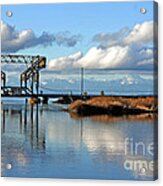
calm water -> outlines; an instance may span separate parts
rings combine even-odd
[[[112,179],[125,179],[148,180],[154,180],[154,173],[152,169],[153,161],[154,157],[152,152],[154,128],[153,116],[143,115],[135,117],[129,117],[117,118],[106,116],[95,116],[87,118],[80,118],[74,115],[61,111],[61,106],[52,104],[48,105],[36,105],[32,108],[27,104],[2,103],[1,119],[2,147],[2,176],[31,177],[79,178]],[[7,169],[7,163],[12,165],[11,169]]]

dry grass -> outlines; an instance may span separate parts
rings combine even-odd
[[[157,97],[151,96],[147,96],[141,97],[143,96],[135,97],[130,97],[112,96],[102,96],[98,97],[95,97],[91,99],[86,101],[78,100],[69,105],[69,110],[75,110],[75,109],[83,104],[99,107],[105,108],[109,108],[109,107],[114,105],[127,107],[132,108],[137,108],[150,111],[151,110],[157,110]]]

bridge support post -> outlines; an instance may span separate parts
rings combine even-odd
[[[3,87],[7,86],[6,85],[6,76],[5,72],[1,71],[1,79],[3,83]]]
[[[37,70],[36,77],[36,93],[38,96],[39,92],[39,72]]]

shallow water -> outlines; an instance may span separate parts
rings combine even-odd
[[[145,115],[125,117],[110,117],[105,115],[81,118],[77,116],[61,111],[61,105],[35,105],[33,108],[28,105],[11,103],[3,103],[2,106],[1,116],[2,150],[2,176],[9,177],[43,177],[66,178],[79,178],[102,179],[154,180],[153,162],[154,158],[153,151],[154,127],[154,121],[153,116]],[[12,167],[6,166],[10,163]]]

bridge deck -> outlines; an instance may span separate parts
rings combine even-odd
[[[68,94],[64,94],[60,93],[58,94],[15,94],[13,95],[1,94],[1,97],[18,97],[22,98],[29,97],[42,97],[53,98],[68,97],[76,97],[80,98],[82,96],[79,94],[74,94],[72,95]],[[85,96],[88,97],[99,96],[97,95],[88,95],[90,96]]]
[[[99,94],[91,94],[87,95],[75,94],[64,94],[60,93],[58,94],[32,94],[28,95],[30,94],[12,95],[7,95],[1,94],[1,97],[17,97],[21,98],[32,97],[37,97],[35,98],[39,97],[54,98],[59,98],[64,97],[62,98],[71,97],[75,97],[77,98],[86,97],[88,98],[102,96]],[[104,95],[107,96],[122,97],[127,97],[125,98],[129,97],[127,98],[132,97],[141,97],[154,96],[152,95]]]

